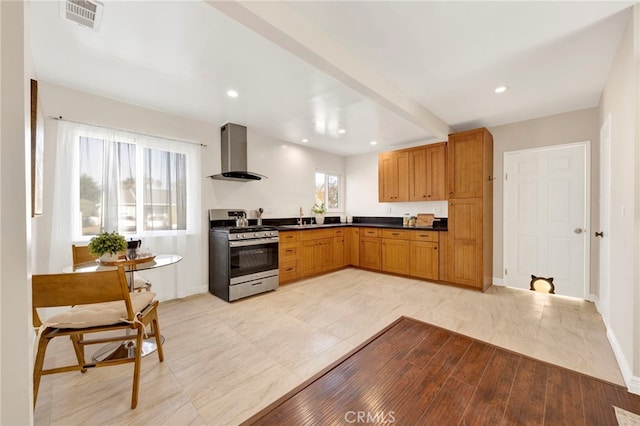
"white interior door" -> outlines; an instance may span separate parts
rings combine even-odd
[[[610,257],[610,192],[611,186],[610,182],[611,168],[610,156],[611,138],[611,115],[608,115],[600,131],[600,179],[599,228],[596,235],[601,237],[599,243],[599,309],[606,323],[609,323]]]
[[[585,298],[587,289],[588,209],[588,167],[589,143],[580,143],[505,153],[504,220],[504,259],[505,271],[504,280],[507,285],[528,290],[532,275],[554,278],[555,294]]]

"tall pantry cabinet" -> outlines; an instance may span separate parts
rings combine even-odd
[[[448,212],[448,232],[441,242],[444,247],[444,269],[441,280],[485,290],[492,284],[493,221],[492,217],[493,203],[493,137],[485,127],[449,135],[447,150],[447,187],[449,203]]]

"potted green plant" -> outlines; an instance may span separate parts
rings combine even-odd
[[[315,203],[312,208],[311,210],[315,215],[316,223],[319,224],[323,224],[324,222],[324,215],[326,212],[326,208],[324,203]]]
[[[104,232],[92,238],[88,245],[89,251],[95,256],[99,257],[101,261],[116,261],[118,258],[118,253],[127,249],[127,242],[124,236],[121,235],[114,231],[115,232]]]

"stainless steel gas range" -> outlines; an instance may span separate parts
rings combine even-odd
[[[228,210],[210,209],[209,214],[210,231],[209,236],[209,289],[211,293],[227,301],[232,301],[245,297],[268,291],[277,289],[279,284],[278,265],[278,248],[279,240],[277,228],[270,226],[236,226],[236,223],[247,223],[243,221],[236,221],[238,217],[246,218],[246,212],[242,210]]]

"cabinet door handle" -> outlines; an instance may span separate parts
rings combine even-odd
[[[292,267],[289,268],[288,269],[287,267],[286,272],[290,272],[294,270],[294,268]]]
[[[435,247],[434,246],[434,250],[437,250],[439,248]]]

